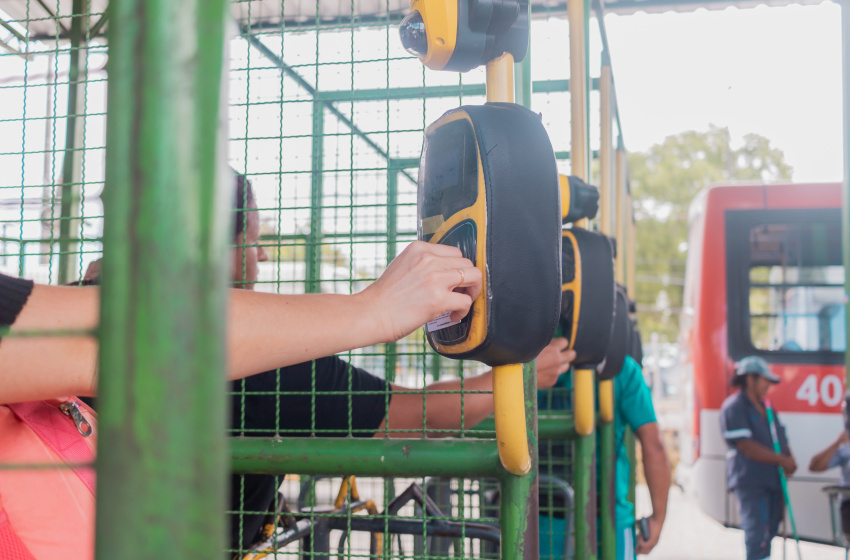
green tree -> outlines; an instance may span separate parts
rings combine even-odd
[[[630,187],[633,194],[637,233],[636,283],[639,323],[646,341],[650,332],[658,332],[662,341],[676,341],[679,327],[679,316],[682,306],[688,227],[688,209],[695,195],[710,184],[738,181],[767,181],[790,180],[793,169],[785,162],[783,152],[772,145],[767,138],[754,134],[745,135],[741,146],[732,146],[729,129],[711,125],[706,132],[690,131],[667,137],[662,143],[654,145],[646,152],[629,154]]]

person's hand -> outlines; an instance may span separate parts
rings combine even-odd
[[[645,541],[639,531],[637,535],[637,544],[635,550],[636,554],[648,554],[657,544],[659,540],[663,524],[663,520],[657,519],[654,515],[648,518],[649,532],[649,539]]]
[[[850,436],[849,436],[847,431],[846,430],[842,430],[837,440],[836,439],[836,444],[840,446],[846,444],[850,442]]]
[[[788,477],[792,476],[797,469],[796,460],[790,455],[782,455],[780,461],[780,465],[783,469]]]
[[[567,350],[568,342],[566,338],[560,337],[552,340],[540,353],[536,358],[537,372],[537,382],[538,388],[548,388],[554,386],[561,374],[567,371],[575,358],[576,354],[574,350]]]
[[[383,342],[390,342],[400,339],[424,324],[449,310],[451,321],[460,321],[468,312],[473,302],[481,291],[482,275],[469,259],[463,258],[460,250],[456,247],[416,241],[410,244],[388,267],[378,279],[359,295],[370,299],[370,310],[376,313]]]
[[[102,259],[100,258],[91,262],[88,266],[83,278],[84,281],[93,281],[98,279],[101,273],[101,263]]]

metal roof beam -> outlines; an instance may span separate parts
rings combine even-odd
[[[57,16],[46,4],[43,0],[37,0],[38,3],[45,11],[56,23],[56,24],[62,31],[60,36],[69,34],[69,29],[62,25],[61,21]]]
[[[445,98],[467,96],[482,96],[486,95],[485,84],[480,83],[440,86],[429,86],[383,89],[379,88],[373,89],[322,91],[316,93],[318,99],[330,102],[399,100],[429,98]],[[565,92],[569,90],[569,79],[558,79],[556,80],[538,80],[533,83],[533,93],[542,93]],[[592,89],[597,90],[599,85],[598,78],[593,78]]]
[[[322,104],[339,120],[378,154],[386,160],[389,166],[391,162],[389,154],[358,127],[354,123],[354,122],[335,106],[333,102],[320,99],[318,90],[287,64],[277,55],[248,30],[243,28],[243,36],[247,35],[247,40],[265,57],[306,91],[315,99]],[[404,175],[414,183],[418,182],[408,172],[402,171]]]

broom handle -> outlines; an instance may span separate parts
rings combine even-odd
[[[798,557],[801,560],[800,543],[793,511],[788,490],[787,480],[784,470],[781,466],[778,467],[781,485],[784,499],[788,512],[793,536],[796,542]],[[770,429],[770,432],[774,450],[777,454],[781,454],[781,450],[776,425],[776,421],[770,400],[765,400],[766,413]]]

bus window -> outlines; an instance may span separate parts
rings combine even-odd
[[[737,240],[727,238],[727,248],[735,247],[729,255],[730,352],[736,360],[753,350],[759,353],[781,353],[793,362],[795,354],[802,357],[811,352],[828,353],[843,353],[846,345],[844,291],[844,270],[841,259],[841,225],[836,212],[814,217],[814,211],[792,213],[766,210],[741,212],[742,216],[733,216],[726,234],[736,236]]]

